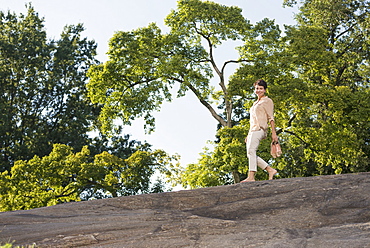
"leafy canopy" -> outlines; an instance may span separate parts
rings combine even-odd
[[[86,72],[92,64],[98,64],[96,58],[96,43],[81,36],[84,29],[81,24],[66,26],[58,40],[47,40],[43,22],[32,6],[28,5],[26,15],[0,12],[0,109],[0,207],[2,211],[24,209],[53,205],[58,203],[152,192],[161,192],[165,190],[163,176],[170,176],[170,170],[178,160],[177,156],[171,156],[160,150],[152,151],[149,144],[129,139],[129,135],[123,135],[118,128],[115,136],[106,136],[99,133],[94,137],[90,138],[90,132],[100,125],[97,118],[100,112],[100,106],[93,104],[87,96],[86,84],[87,80]],[[160,178],[154,183],[155,177]]]
[[[243,32],[249,29],[249,23],[242,17],[240,8],[223,6],[209,1],[187,0],[178,2],[178,10],[174,10],[166,17],[166,23],[170,29],[169,34],[162,34],[161,30],[154,24],[128,32],[118,32],[110,39],[108,55],[110,59],[105,63],[100,65],[92,66],[89,71],[90,81],[88,85],[89,95],[92,101],[103,105],[103,109],[99,119],[104,123],[103,130],[108,131],[112,130],[113,119],[120,118],[124,124],[130,124],[133,119],[143,116],[150,131],[154,126],[154,119],[151,113],[160,109],[161,104],[165,101],[172,101],[175,85],[178,98],[190,90],[210,112],[215,119],[223,126],[231,125],[232,97],[228,92],[224,76],[224,69],[227,64],[235,61],[227,61],[221,67],[217,66],[214,56],[214,49],[227,40],[235,40],[243,36]],[[228,119],[224,119],[212,106],[212,98],[216,96],[218,101],[226,101],[228,115]],[[213,70],[217,72],[220,90],[216,90],[212,84]]]
[[[152,189],[150,183],[152,175],[157,171],[164,174],[170,175],[170,168],[174,166],[178,159],[176,156],[170,156],[160,149],[152,152],[138,150],[126,159],[120,158],[107,152],[103,152],[94,156],[90,156],[90,151],[85,145],[80,152],[74,153],[70,146],[59,144],[55,144],[51,153],[41,158],[37,156],[27,161],[23,160],[16,161],[10,172],[6,171],[0,174],[0,211],[7,211],[34,208],[53,205],[65,202],[85,200],[131,195],[142,193],[161,192],[162,188],[155,184]]]
[[[9,170],[16,160],[31,159],[34,155],[43,156],[51,151],[53,143],[64,143],[78,149],[89,142],[87,134],[96,123],[99,108],[91,103],[87,97],[85,84],[87,79],[86,72],[89,66],[97,63],[94,57],[96,53],[96,43],[80,37],[84,29],[82,24],[66,26],[58,40],[48,40],[42,19],[38,15],[32,6],[28,5],[26,15],[0,12],[0,147],[0,171]]]

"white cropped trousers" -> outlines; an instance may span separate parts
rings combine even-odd
[[[251,131],[248,133],[246,146],[247,152],[247,156],[249,160],[249,171],[257,171],[257,166],[264,170],[268,165],[264,160],[257,156],[257,150],[261,140],[265,138],[266,134],[264,130],[262,129],[258,131]]]

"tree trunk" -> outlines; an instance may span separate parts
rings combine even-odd
[[[234,179],[234,183],[240,183],[240,173],[236,170],[235,169],[232,173]]]

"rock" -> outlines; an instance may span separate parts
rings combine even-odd
[[[0,244],[14,241],[14,245],[26,246],[34,244],[38,247],[127,247],[249,247],[299,248],[336,247],[370,247],[370,173],[338,175],[283,179],[253,182],[191,190],[132,196],[90,201],[69,203],[29,210],[0,213]]]

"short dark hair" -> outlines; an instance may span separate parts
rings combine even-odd
[[[265,90],[266,88],[267,90],[267,84],[264,80],[260,79],[258,79],[254,84],[253,86],[260,85],[258,86],[263,86]]]

